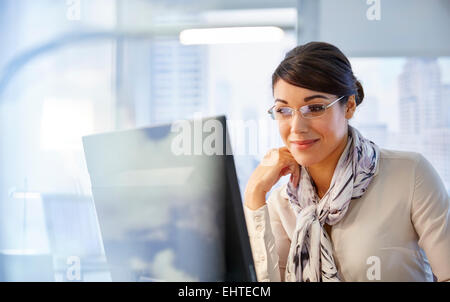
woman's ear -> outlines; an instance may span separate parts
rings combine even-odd
[[[350,119],[352,118],[357,106],[356,104],[355,95],[350,95],[346,104],[345,113],[345,117],[346,119]]]

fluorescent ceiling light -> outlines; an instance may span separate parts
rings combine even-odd
[[[185,45],[202,44],[218,44],[241,43],[273,42],[278,42],[283,38],[284,32],[281,28],[272,26],[265,26],[263,27],[232,27],[218,28],[190,29],[184,30],[179,34],[180,42]]]

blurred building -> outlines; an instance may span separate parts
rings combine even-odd
[[[363,102],[359,105],[353,119],[351,120],[351,124],[356,126],[359,131],[365,136],[377,144],[381,146],[386,146],[388,143],[388,133],[387,124],[380,122],[379,115],[379,101],[376,97],[368,95],[364,98]]]
[[[146,101],[150,102],[149,115],[149,123],[155,123],[170,122],[179,119],[186,118],[193,115],[197,112],[201,112],[208,108],[207,91],[207,85],[204,84],[208,82],[207,69],[207,47],[199,45],[180,45],[179,41],[175,39],[159,39],[152,42],[149,56],[151,56],[150,73],[150,99]]]
[[[441,72],[439,64],[435,58],[412,58],[407,60],[404,66],[403,71],[399,76],[398,82],[399,88],[399,111],[400,129],[401,135],[398,144],[402,149],[411,150],[422,153],[434,166],[442,178],[447,187],[450,188],[450,148],[449,150],[450,128],[448,122],[448,113],[450,105],[448,84],[441,83]]]

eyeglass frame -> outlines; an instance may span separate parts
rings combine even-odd
[[[345,97],[345,95],[338,98],[329,104],[320,103],[308,104],[300,107],[300,108],[296,109],[289,107],[288,108],[292,109],[293,113],[294,114],[290,117],[293,117],[295,112],[297,111],[301,114],[303,118],[310,119],[318,118],[324,115],[326,110],[332,106],[340,100]],[[301,108],[311,105],[318,105],[316,104],[326,105],[323,112],[325,112],[319,116],[313,117],[305,117],[301,111]],[[277,120],[274,118],[274,114],[273,110],[276,106],[277,105],[273,105],[267,112],[272,118],[273,120]]]

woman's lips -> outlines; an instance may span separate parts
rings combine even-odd
[[[291,141],[292,146],[299,150],[304,150],[309,148],[315,144],[320,139],[311,139],[313,140],[295,141]]]

